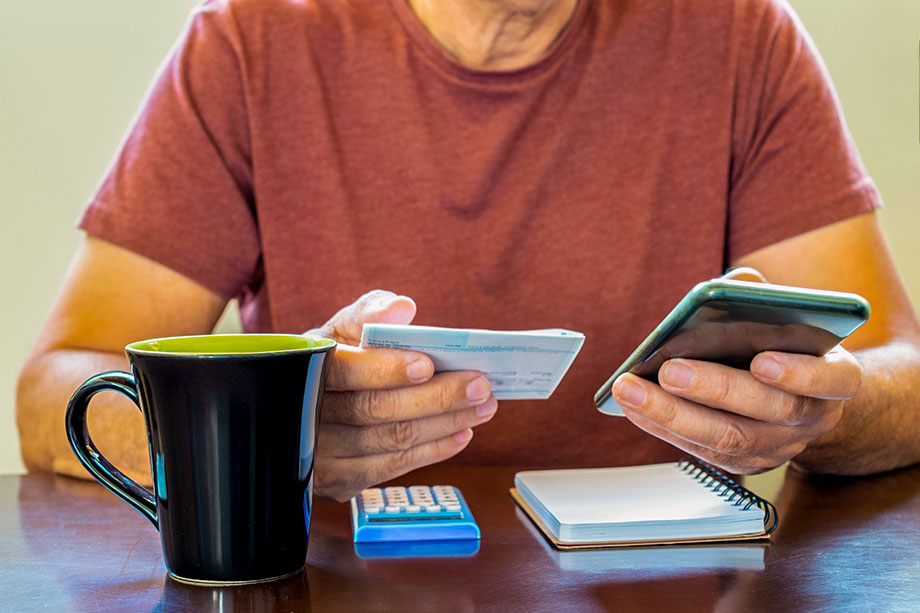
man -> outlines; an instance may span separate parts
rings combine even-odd
[[[917,401],[920,391],[920,331],[872,212],[881,203],[853,148],[821,63],[787,5],[767,0],[722,0],[713,3],[549,0],[471,0],[462,3],[391,0],[229,1],[204,3],[165,66],[115,163],[80,222],[88,234],[20,378],[17,413],[27,467],[83,475],[66,444],[61,423],[67,397],[89,374],[124,366],[123,346],[136,339],[208,332],[230,297],[239,297],[246,330],[297,332],[318,328],[341,342],[333,363],[317,454],[316,493],[339,499],[418,467],[457,456],[456,461],[542,465],[636,463],[668,459],[687,451],[730,471],[752,473],[790,461],[807,470],[862,474],[907,465],[920,460]],[[629,420],[606,418],[593,409],[590,395],[690,286],[734,266],[753,266],[772,282],[861,293],[873,306],[873,318],[841,347],[820,358],[771,352],[758,355],[748,371],[685,359],[663,365],[660,386],[626,375],[613,389]],[[512,329],[566,327],[586,333],[586,346],[551,401],[507,403],[502,412],[479,373],[436,373],[421,353],[355,348],[365,321]],[[106,455],[141,478],[149,465],[137,412],[113,396],[97,400],[91,430]]]

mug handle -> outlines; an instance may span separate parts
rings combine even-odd
[[[132,400],[140,408],[139,399],[135,377],[128,372],[113,371],[95,375],[82,384],[75,392],[69,402],[65,419],[65,424],[69,442],[77,458],[96,480],[117,496],[136,509],[158,528],[158,520],[155,499],[152,493],[125,475],[113,465],[101,454],[91,438],[86,423],[86,412],[92,397],[100,391],[109,390],[120,392]]]

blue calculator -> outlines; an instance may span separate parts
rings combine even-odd
[[[416,485],[409,487],[391,487],[366,489],[350,500],[354,543],[404,542],[409,541],[435,541],[480,539],[480,531],[465,500],[457,488],[449,485],[422,486]]]

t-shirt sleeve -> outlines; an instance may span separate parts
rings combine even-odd
[[[147,257],[174,270],[227,298],[237,295],[258,275],[261,249],[253,201],[251,152],[238,39],[234,36],[233,23],[214,2],[194,11],[183,33],[158,74],[117,155],[77,224],[88,233]]]
[[[748,9],[758,11],[757,18],[748,21],[754,27],[743,39],[736,86],[729,216],[727,227],[727,261],[731,262],[752,251],[804,232],[880,207],[881,199],[856,150],[828,73],[812,41],[792,9],[782,0],[747,2]]]

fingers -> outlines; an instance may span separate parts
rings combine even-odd
[[[659,371],[659,382],[663,391],[705,406],[768,422],[787,425],[800,425],[811,415],[803,415],[798,397],[760,382],[745,371],[714,363],[694,360],[677,359],[666,362]],[[648,392],[652,386],[649,381],[632,382],[641,386]]]
[[[623,407],[627,416],[639,426],[690,452],[687,444],[691,444],[695,450],[703,449],[731,456],[756,455],[762,452],[759,441],[768,440],[767,447],[776,447],[774,439],[789,438],[796,431],[793,426],[778,425],[750,418],[739,413],[732,413],[685,399],[668,393],[652,383],[630,375],[623,375],[614,385],[615,394]],[[642,388],[645,398],[637,403],[638,396],[631,388],[635,385]]]
[[[680,418],[664,425],[624,406],[624,413],[638,427],[686,452],[731,472],[739,474],[752,474],[775,468],[800,453],[808,442],[796,432],[784,427],[779,431],[774,426],[739,416],[732,416],[684,401],[685,405],[675,409],[672,413]]]
[[[686,451],[733,472],[746,473],[757,472],[777,466],[798,454],[813,440],[833,428],[842,416],[843,399],[851,397],[858,389],[861,371],[858,362],[842,348],[823,357],[766,352],[755,358],[751,372],[708,362],[680,359],[667,361],[659,372],[660,385],[629,374],[619,377],[612,390],[625,415],[640,428]]]
[[[344,424],[329,423],[323,432],[326,439],[326,451],[337,458],[356,457],[399,451],[404,451],[423,444],[443,439],[485,423],[493,417],[497,409],[497,400],[491,395],[488,400],[477,406],[425,417],[407,420],[389,422],[363,427]]]
[[[808,443],[836,423],[841,411],[839,403],[823,406],[831,401],[815,400],[814,411],[826,416],[826,423],[820,422],[805,426],[790,426],[762,421],[728,411],[716,409],[671,394],[649,381],[633,381],[634,375],[623,375],[614,386],[615,394],[627,418],[640,428],[684,451],[731,472],[743,474],[753,474],[776,467],[800,453]],[[639,396],[636,392],[640,385],[644,395],[639,405]]]
[[[473,435],[472,430],[468,429],[449,436],[394,452],[351,458],[341,458],[331,457],[317,463],[316,468],[315,486],[317,495],[344,502],[367,487],[396,477],[421,467],[448,459],[463,450],[469,443]]]
[[[367,391],[348,391],[328,395],[323,408],[323,418],[325,422],[355,425],[371,425],[410,420],[481,405],[491,397],[491,390],[488,380],[479,373],[471,372],[442,372],[422,384],[392,389],[379,389]]]
[[[327,378],[327,389],[332,391],[347,390],[367,390],[382,389],[420,383],[428,380],[434,375],[434,367],[430,358],[422,353],[397,349],[375,348],[370,349],[338,344],[329,367]]]
[[[745,266],[732,269],[720,277],[724,279],[766,283],[767,281],[763,274],[751,267]]]
[[[364,323],[382,323],[405,324],[411,323],[416,313],[416,305],[410,297],[398,295],[392,292],[377,289],[366,293],[353,303],[341,309],[320,328],[309,331],[308,334],[315,334],[334,339],[338,342],[354,345],[359,345]]]
[[[329,368],[316,456],[316,490],[318,495],[345,501],[365,488],[423,466],[447,459],[462,450],[470,441],[473,427],[490,420],[498,408],[488,380],[476,372],[446,372],[435,375],[432,360],[422,353],[402,350],[358,347],[365,322],[409,324],[415,316],[416,306],[410,298],[377,289],[364,295],[352,304],[342,309],[320,328],[307,333],[334,338],[339,342]]]
[[[839,346],[820,357],[774,352],[764,352],[755,357],[751,365],[751,372],[757,379],[774,387],[790,393],[825,399],[849,399],[856,395],[861,384],[862,372],[860,364],[852,354]]]
[[[664,364],[659,372],[659,382],[664,390],[697,403],[769,422],[788,425],[800,425],[814,422],[821,417],[805,399],[810,398],[843,399],[852,397],[858,388],[861,377],[859,365],[848,352],[842,350],[823,357],[767,352],[756,356],[751,372],[709,362],[681,359],[670,360]],[[777,377],[784,382],[779,385]]]

